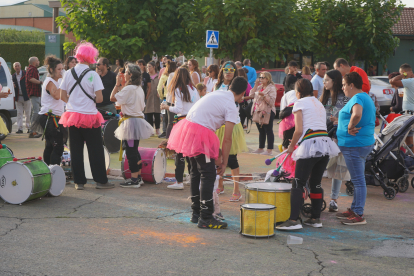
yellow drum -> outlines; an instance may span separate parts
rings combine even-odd
[[[291,210],[290,199],[290,192],[293,185],[288,183],[266,182],[259,182],[257,183],[253,183],[246,185],[246,203],[251,203],[268,204],[276,206],[275,219],[275,223],[283,222],[289,219]]]
[[[266,204],[242,204],[241,207],[241,214],[240,233],[245,236],[256,237],[269,237],[274,235],[274,220],[275,206]]]

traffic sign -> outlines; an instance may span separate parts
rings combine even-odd
[[[207,30],[206,33],[206,46],[207,48],[218,49],[219,47],[219,31],[209,30]]]

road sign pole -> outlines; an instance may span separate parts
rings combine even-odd
[[[213,52],[213,48],[210,48],[210,65],[213,65],[214,63]]]

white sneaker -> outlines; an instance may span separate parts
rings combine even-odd
[[[263,155],[267,155],[272,156],[273,155],[272,150],[269,150],[265,151],[259,154]]]
[[[175,183],[167,186],[167,188],[172,189],[179,190],[183,190],[184,188],[184,184],[182,183],[180,184],[176,182]]]
[[[264,152],[264,150],[262,149],[258,149],[252,152],[252,153],[256,154],[260,154]]]

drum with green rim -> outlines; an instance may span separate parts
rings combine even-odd
[[[13,160],[14,156],[12,151],[6,145],[2,144],[0,144],[0,167],[1,167],[8,162]]]
[[[52,179],[50,170],[46,163],[41,160],[22,160],[15,162],[7,162],[4,166],[0,168],[0,195],[3,200],[11,204],[20,204],[27,201],[44,196],[48,193],[51,187],[51,179]]]

